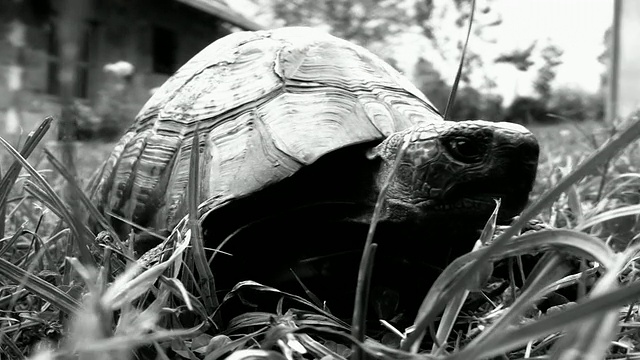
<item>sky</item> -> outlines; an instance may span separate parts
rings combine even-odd
[[[605,50],[604,41],[604,33],[611,23],[613,15],[613,0],[478,0],[478,8],[483,3],[490,3],[495,16],[500,16],[503,22],[498,26],[484,28],[482,39],[471,37],[469,47],[484,59],[485,65],[477,75],[484,75],[495,80],[497,87],[494,91],[503,96],[505,104],[509,104],[516,95],[533,95],[532,84],[538,68],[542,63],[539,55],[542,48],[550,43],[556,45],[564,51],[562,58],[563,63],[557,67],[557,77],[553,83],[553,87],[569,87],[580,88],[590,92],[598,91],[600,84],[600,76],[607,67],[598,61],[598,57]],[[401,67],[407,76],[412,77],[414,59],[421,55],[431,61],[449,82],[453,82],[460,51],[452,45],[445,55],[448,59],[439,58],[432,48],[419,40],[419,35],[407,33],[395,44],[398,50],[407,54],[399,57]],[[510,64],[496,64],[492,62],[498,55],[528,48],[536,40],[536,45],[532,58],[536,63],[525,73],[518,71]],[[453,25],[453,17],[446,17],[436,24],[440,36],[450,36],[454,39],[463,39],[466,34],[466,28],[461,30]],[[443,3],[451,0],[435,0]]]
[[[611,25],[613,14],[613,0],[496,0],[494,7],[502,14],[504,22],[498,30],[497,39],[499,43],[507,48],[511,46],[516,47],[520,44],[525,46],[535,39],[541,44],[548,40],[557,45],[565,51],[562,57],[563,63],[557,68],[557,77],[555,85],[580,87],[588,91],[595,91],[599,88],[600,75],[605,69],[604,65],[597,60],[598,56],[604,51],[604,32]],[[516,86],[515,79],[505,80],[498,85],[506,94]],[[518,89],[524,93],[527,89]],[[519,84],[523,79],[518,79]]]

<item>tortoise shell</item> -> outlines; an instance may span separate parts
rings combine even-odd
[[[197,127],[200,141],[201,214],[218,208],[231,201],[251,194],[289,177],[326,154],[351,145],[385,139],[389,135],[422,122],[443,121],[438,112],[425,96],[396,70],[366,49],[317,30],[299,27],[266,31],[234,33],[214,42],[192,58],[156,91],[137,116],[134,124],[121,139],[90,185],[91,198],[101,211],[114,213],[147,228],[172,228],[187,212],[185,203],[192,138]],[[123,236],[129,232],[128,225],[120,223],[115,229]]]

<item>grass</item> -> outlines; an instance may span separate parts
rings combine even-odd
[[[640,212],[640,150],[637,142],[632,142],[639,129],[623,134],[622,129],[634,120],[613,127],[599,122],[531,127],[543,146],[539,176],[532,198],[533,203],[513,227],[500,228],[489,222],[476,250],[454,261],[442,274],[425,298],[414,327],[407,329],[390,329],[384,337],[376,339],[351,334],[352,328],[309,300],[252,282],[239,283],[221,302],[236,298],[257,299],[268,294],[280,296],[296,306],[275,308],[272,313],[245,313],[230,323],[226,329],[215,328],[218,304],[211,279],[206,284],[196,279],[210,279],[195,219],[185,218],[169,237],[175,247],[164,262],[145,263],[130,261],[130,254],[105,231],[89,244],[90,260],[81,258],[79,238],[84,236],[84,222],[66,215],[58,192],[65,180],[52,158],[39,150],[30,155],[19,177],[8,180],[12,192],[0,204],[5,209],[5,233],[0,242],[0,350],[11,358],[68,359],[133,359],[133,348],[141,358],[158,358],[215,359],[232,354],[230,358],[343,358],[347,357],[468,359],[473,358],[613,358],[637,356],[638,339],[635,333],[640,285],[636,280],[638,247],[634,240],[639,231],[637,217]],[[81,178],[87,178],[113,145],[90,145],[91,151],[83,150],[77,166]],[[517,269],[510,273],[511,280],[496,293],[497,280],[488,276],[491,263],[505,259]],[[533,253],[546,253],[520,287],[515,286],[520,258]],[[554,227],[518,235],[520,227],[526,226],[535,217]],[[2,175],[18,154],[2,153]],[[562,299],[562,289],[577,287],[577,299]],[[55,226],[60,215],[76,230],[59,229]],[[561,299],[542,311],[538,304],[549,298]],[[190,190],[197,188],[197,170],[192,173]],[[602,153],[601,145],[622,133]],[[192,211],[197,204],[190,200]],[[579,268],[567,265],[578,262]]]

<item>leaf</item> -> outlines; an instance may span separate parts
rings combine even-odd
[[[418,311],[416,325],[419,320],[424,328],[434,321],[441,308],[436,305],[440,303],[448,303],[452,297],[474,285],[474,277],[468,274],[469,269],[481,259],[486,258],[485,263],[507,257],[521,255],[543,251],[556,250],[594,259],[607,268],[613,267],[614,252],[599,239],[588,235],[570,230],[547,230],[527,234],[508,240],[501,248],[497,249],[493,246],[486,247],[464,255],[454,260],[441,274],[433,284]],[[416,330],[406,337],[413,336]],[[403,342],[401,349],[407,344]]]
[[[263,285],[254,281],[243,281],[235,285],[225,296],[223,300],[223,304],[231,299],[235,297],[246,298],[246,292],[256,292],[260,293],[263,292],[270,293],[286,297],[310,308],[335,322],[339,326],[346,330],[348,329],[348,325],[339,319],[307,300],[297,295],[287,293],[271,287]]]
[[[233,351],[244,345],[246,342],[265,332],[268,328],[264,327],[259,329],[252,333],[247,334],[241,337],[230,342],[226,342],[225,344],[220,347],[215,349],[210,353],[208,353],[204,360],[216,360],[231,351]]]
[[[117,278],[111,286],[105,292],[101,299],[102,306],[111,310],[116,310],[136,299],[150,289],[150,288],[175,259],[179,257],[185,250],[188,246],[191,233],[187,233],[183,242],[179,244],[170,258],[163,262],[155,265],[136,276],[135,275],[139,270],[139,263],[130,268],[122,275]]]
[[[546,290],[548,285],[563,277],[571,269],[563,261],[562,257],[557,254],[550,253],[551,255],[549,260],[544,262],[543,268],[539,273],[532,281],[528,281],[521,295],[517,297],[511,307],[504,311],[498,319],[489,326],[465,348],[471,358],[476,358],[477,354],[474,350],[475,348],[480,353],[484,347],[490,347],[485,343],[492,341],[493,338],[502,337],[511,327],[516,325],[516,321],[539,299],[544,295],[543,291]]]
[[[439,348],[444,348],[444,342],[448,339],[460,311],[469,294],[469,289],[460,293],[456,294],[446,306],[436,334],[436,340],[433,345],[432,352],[437,352]],[[488,244],[493,237],[496,228],[497,218],[502,200],[498,199],[493,212],[486,224],[480,236],[474,247],[473,251],[480,249],[484,245]],[[489,263],[482,273],[477,274],[475,282],[475,290],[479,290],[491,275],[493,268],[493,264]]]
[[[536,339],[577,324],[588,319],[597,319],[597,314],[602,314],[610,310],[615,309],[627,303],[636,299],[640,294],[640,283],[635,283],[605,295],[601,295],[590,299],[584,302],[570,307],[565,310],[546,316],[535,322],[518,328],[503,332],[502,336],[494,336],[488,339],[488,342],[484,345],[481,353],[476,358],[488,358],[499,355],[525,345],[532,339]],[[458,360],[469,359],[469,353],[466,349],[450,357],[449,360]]]

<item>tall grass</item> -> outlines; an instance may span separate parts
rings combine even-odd
[[[634,353],[637,343],[630,332],[638,315],[635,303],[640,294],[635,261],[640,246],[635,243],[636,225],[640,208],[638,163],[638,144],[633,142],[640,132],[640,122],[634,117],[623,124],[616,124],[615,134],[603,144],[595,140],[591,145],[599,147],[585,158],[583,151],[572,154],[577,160],[548,155],[540,168],[561,177],[542,177],[538,189],[547,188],[511,227],[497,229],[490,221],[476,250],[452,262],[442,273],[425,298],[413,328],[391,329],[383,339],[350,336],[350,327],[309,300],[252,282],[239,283],[221,302],[240,296],[245,299],[258,299],[266,293],[277,294],[300,305],[294,308],[277,307],[272,313],[246,313],[233,320],[225,330],[213,326],[219,306],[203,284],[187,289],[180,280],[186,256],[201,257],[194,242],[198,240],[197,221],[187,215],[166,240],[175,246],[167,261],[144,263],[131,260],[108,228],[93,242],[85,244],[90,260],[84,259],[79,248],[67,254],[66,242],[92,235],[81,220],[70,218],[56,192],[29,162],[26,145],[18,152],[5,141],[1,142],[25,173],[17,183],[15,171],[7,171],[0,183],[0,189],[12,188],[0,205],[8,208],[7,217],[17,205],[7,200],[29,194],[35,203],[63,219],[72,229],[46,234],[37,230],[38,222],[14,224],[12,216],[5,220],[8,232],[2,239],[0,271],[3,280],[0,307],[4,311],[1,349],[15,359],[38,353],[41,358],[82,358],[127,359],[143,344],[162,358],[166,352],[183,358],[260,357],[274,358],[329,357],[338,359],[357,354],[379,358],[406,358],[410,357],[456,359],[502,357],[601,358]],[[546,253],[520,289],[511,287],[503,293],[486,298],[478,304],[476,294],[488,294],[489,264],[506,258],[536,253]],[[565,304],[558,304],[543,311],[535,306],[560,289],[578,285],[583,289],[581,296]],[[545,219],[559,229],[545,228],[519,235],[520,229],[536,217]],[[179,322],[181,308],[193,312],[196,320],[190,325]],[[567,257],[585,259],[579,270],[568,265]],[[197,265],[193,275],[200,280],[208,274]],[[53,168],[63,172],[51,154],[46,155]],[[619,224],[631,224],[632,229],[616,233]],[[30,138],[39,138],[49,119]],[[194,170],[189,192],[197,185],[197,176]],[[190,206],[192,212],[198,194],[194,190]],[[427,329],[440,327],[433,339]],[[66,280],[61,274],[66,271],[73,275]]]
[[[189,212],[156,250],[135,261],[126,239],[121,239],[87,198],[73,177],[52,152],[45,151],[42,158],[62,183],[50,182],[31,157],[53,120],[48,117],[18,149],[0,137],[0,143],[12,160],[0,182],[0,350],[13,359],[128,359],[137,358],[234,359],[367,359],[453,359],[514,358],[591,359],[637,355],[638,339],[633,332],[639,316],[636,300],[640,298],[640,282],[636,281],[640,246],[636,241],[640,208],[640,150],[635,140],[640,134],[640,120],[636,116],[621,124],[615,123],[603,137],[586,130],[569,155],[558,155],[543,147],[540,181],[536,184],[532,203],[511,226],[497,227],[495,221],[500,202],[486,225],[473,251],[453,261],[439,276],[423,300],[413,326],[400,330],[383,321],[389,331],[374,339],[364,326],[376,247],[372,240],[386,192],[381,190],[363,252],[352,326],[335,317],[314,298],[308,299],[251,281],[240,282],[219,302],[199,226],[199,138],[197,130],[192,143],[187,203]],[[220,320],[220,308],[236,297],[248,302],[275,295],[282,299],[272,311],[239,314],[225,326]],[[508,259],[518,264],[522,284],[518,289],[513,268],[501,292],[493,292],[499,281],[491,276],[495,263]],[[59,195],[64,186],[103,230],[94,235],[76,207],[71,208]],[[534,255],[540,260],[530,271],[524,272],[521,257]],[[542,129],[538,134],[543,144],[567,144],[564,140],[546,140],[545,136],[559,133],[556,129],[546,135]],[[571,302],[560,294],[569,287],[579,288]],[[446,115],[455,103],[455,89],[449,99]],[[64,227],[49,226],[52,217],[64,223]],[[565,140],[580,138],[576,130],[567,135]],[[540,306],[553,297],[557,300],[550,306]],[[465,51],[453,89],[457,87]],[[29,215],[25,218],[15,217],[18,210]]]

